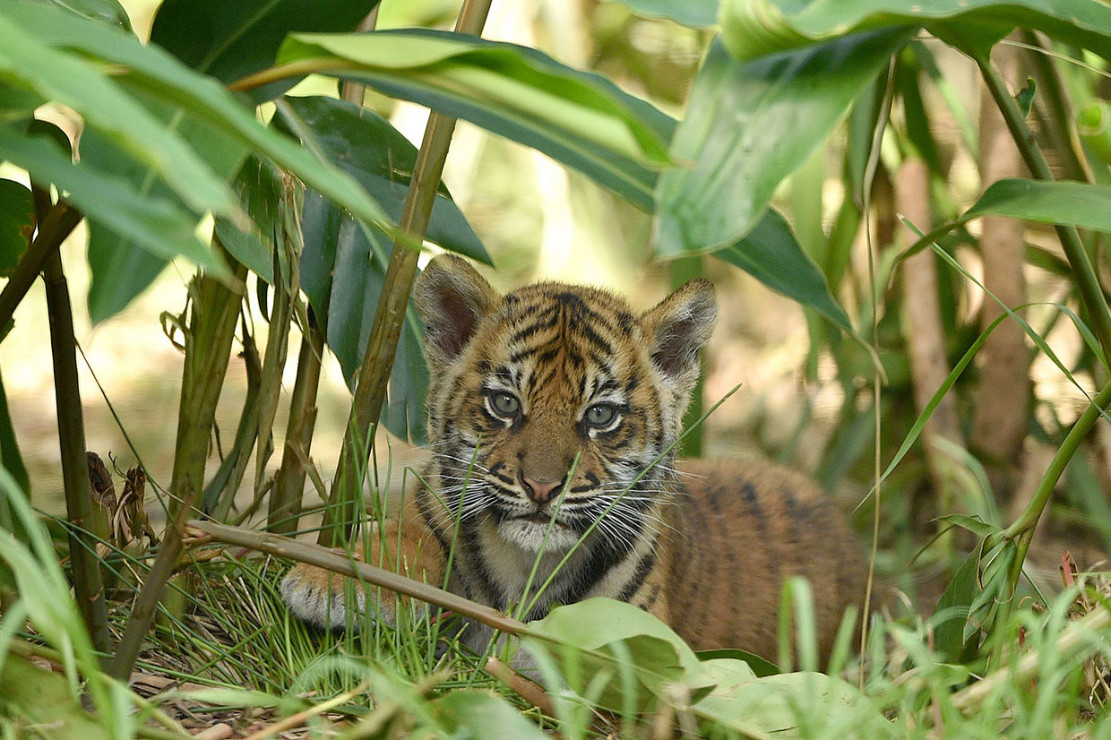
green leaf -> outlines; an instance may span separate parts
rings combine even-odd
[[[1077,126],[1080,137],[1090,150],[1106,163],[1111,164],[1111,106],[1107,101],[1095,101],[1086,106],[1077,116]]]
[[[339,361],[346,381],[352,386],[366,350],[384,280],[391,245],[380,232],[366,227],[317,193],[310,191],[305,193],[302,221],[304,248],[301,264],[301,286],[320,322],[327,343]],[[429,378],[423,355],[423,325],[410,302],[394,359],[382,421],[394,435],[421,445],[426,441],[424,426],[424,393]]]
[[[978,591],[977,575],[981,551],[978,546],[965,559],[957,570],[938,602],[931,622],[935,631],[935,647],[945,661],[956,662],[961,660],[968,648],[964,635],[970,607]]]
[[[756,226],[778,184],[811,156],[838,122],[858,93],[878,75],[894,52],[906,41],[907,33],[901,31],[859,35],[812,48],[741,63],[729,56],[719,42],[714,43],[694,84],[686,118],[679,126],[673,144],[673,156],[692,165],[665,171],[657,187],[658,210],[656,227],[657,253],[664,256],[715,250],[738,241]]]
[[[631,669],[637,681],[653,696],[661,696],[667,686],[682,681],[694,695],[703,695],[712,685],[705,666],[671,628],[648,613],[630,604],[611,599],[593,598],[555,608],[545,618],[530,623],[526,643],[531,649],[545,651],[558,663],[581,659],[591,675],[607,669],[620,674],[617,667],[622,664]],[[620,682],[614,682],[603,693],[598,702],[605,708],[620,711],[623,707]],[[570,656],[565,649],[548,650],[550,644],[574,650]]]
[[[23,725],[42,728],[40,737],[79,737],[89,740],[108,740],[113,736],[108,728],[98,721],[82,707],[79,699],[73,696],[66,678],[47,669],[34,665],[26,659],[13,654],[3,663],[3,670],[0,674],[0,716],[16,720],[16,726]],[[50,732],[50,727],[57,728],[57,732]]]
[[[98,171],[84,164],[73,163],[68,152],[61,152],[50,138],[39,136],[27,136],[9,126],[0,126],[0,157],[28,171],[34,181],[53,184],[66,193],[66,198],[87,215],[92,214],[115,231],[129,236],[153,251],[168,258],[181,254],[199,264],[218,269],[219,264],[209,249],[196,238],[194,232],[197,222],[196,217],[169,200],[149,197],[140,194],[129,181],[111,174]]]
[[[444,728],[446,734],[452,737],[467,738],[499,737],[526,740],[545,740],[550,737],[533,722],[525,718],[518,709],[502,698],[484,691],[472,689],[458,689],[444,695],[431,704],[431,709]]]
[[[125,9],[115,0],[48,0],[50,4],[58,8],[72,13],[86,19],[93,20],[115,26],[122,30],[131,32],[132,28],[130,19]]]
[[[136,39],[106,26],[80,21],[64,13],[46,13],[42,5],[24,0],[9,0],[3,7],[3,14],[14,18],[40,40],[53,46],[74,50],[120,72],[115,82],[133,92],[142,92],[173,105],[248,149],[291,171],[309,186],[315,188],[368,222],[379,223],[383,229],[391,229],[379,207],[352,178],[321,161],[292,141],[260,124],[251,111],[245,108],[213,79],[196,73],[156,46],[140,44]]]
[[[326,97],[290,97],[279,108],[275,121],[279,129],[302,139],[305,144],[354,177],[379,203],[393,224],[399,222],[417,156],[417,148],[381,116],[353,104]],[[425,239],[488,265],[493,263],[481,242],[452,199],[445,186],[440,183]]]
[[[12,423],[5,390],[1,379],[0,381],[0,463],[11,475],[19,487],[29,496],[31,492],[30,478],[19,449],[18,440]]]
[[[182,140],[149,113],[147,109],[123,91],[107,71],[74,55],[39,42],[37,25],[24,25],[25,18],[18,23],[5,14],[20,6],[4,7],[5,13],[0,13],[0,36],[6,39],[0,47],[0,78],[9,83],[33,91],[44,99],[65,104],[81,114],[87,126],[98,130],[163,179],[193,210],[231,215],[236,212],[236,204],[230,190]],[[58,13],[59,18],[98,31],[109,32],[130,43],[139,44],[134,38],[120,31]]]
[[[610,0],[619,2],[628,7],[636,14],[643,17],[668,19],[683,25],[695,27],[709,27],[717,25],[718,19],[719,4],[718,0],[684,0],[680,3],[673,0]]]
[[[26,252],[35,228],[35,216],[33,198],[30,190],[19,182],[0,178],[0,277],[9,277]]]
[[[727,47],[738,59],[751,59],[762,55],[822,42],[861,31],[902,27],[923,27],[966,50],[971,45],[982,51],[1017,26],[1042,31],[1063,42],[1092,50],[1106,59],[1111,59],[1111,8],[1097,0],[1003,0],[971,2],[967,0],[933,0],[927,3],[892,3],[888,0],[857,0],[851,3],[816,2],[809,0],[722,0],[721,13],[722,36]]]
[[[190,67],[226,83],[231,83],[273,65],[279,48],[290,32],[331,32],[354,31],[362,20],[378,5],[378,0],[318,0],[309,3],[298,0],[167,0],[159,6],[151,31],[151,43],[160,45]],[[295,85],[297,78],[290,78],[250,91],[252,102],[259,103],[276,97]]]
[[[847,314],[834,299],[822,273],[801,247],[785,220],[777,211],[769,208],[747,236],[736,243],[714,253],[718,257],[748,272],[769,287],[817,311],[850,334],[854,332]]]
[[[962,222],[988,213],[1046,223],[1071,225],[1095,231],[1111,232],[1111,187],[1070,181],[1051,182],[1022,179],[1007,179],[994,182],[961,218]]]
[[[675,122],[642,100],[624,93],[602,76],[575,71],[530,48],[484,40],[446,32],[407,30],[351,35],[293,34],[279,52],[279,64],[312,63],[319,71],[363,82],[386,94],[420,103],[449,115],[465,119],[498,134],[531,146],[578,170],[642,208],[650,211],[657,170],[671,162],[666,147]]]
[[[216,219],[215,232],[222,244],[234,258],[268,283],[273,284],[273,239],[282,227],[279,212],[275,206],[282,196],[281,174],[272,165],[260,161],[252,156],[247,159],[237,174],[233,186],[239,195],[240,200],[252,221],[252,227],[243,231],[225,219]]]

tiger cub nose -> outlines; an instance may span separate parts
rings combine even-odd
[[[543,504],[549,501],[553,496],[558,494],[564,482],[563,480],[551,481],[539,481],[526,477],[522,477],[526,494],[537,504]]]

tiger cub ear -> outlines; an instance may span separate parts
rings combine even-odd
[[[717,320],[718,307],[713,286],[708,280],[697,278],[684,285],[642,316],[642,323],[650,343],[650,354],[657,367],[676,383],[693,386],[698,374],[698,352],[710,336]]]
[[[418,278],[414,288],[414,302],[426,325],[425,350],[431,361],[451,362],[458,356],[474,334],[480,321],[492,308],[498,296],[488,282],[462,258],[448,253],[433,259]]]

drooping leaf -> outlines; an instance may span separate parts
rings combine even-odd
[[[476,738],[496,736],[524,740],[544,740],[550,736],[544,732],[533,722],[523,716],[519,710],[503,698],[482,691],[470,689],[458,689],[450,692],[433,702],[430,708],[450,736]]]
[[[539,150],[580,171],[646,211],[652,208],[651,194],[658,169],[670,163],[666,145],[675,122],[644,101],[623,92],[604,77],[574,70],[533,49],[443,32],[420,30],[404,30],[352,35],[295,34],[281,47],[279,64],[312,63],[322,72],[363,82],[388,95],[410,100],[475,124]]]
[[[292,172],[309,186],[315,188],[368,222],[380,223],[385,230],[391,228],[377,204],[348,176],[318,159],[287,138],[260,124],[252,113],[211,78],[196,73],[156,46],[141,44],[133,37],[106,26],[84,22],[69,14],[47,11],[43,5],[27,0],[8,0],[0,9],[0,15],[15,19],[28,34],[53,47],[79,52],[82,57],[93,59],[119,73],[113,80],[120,86],[178,106],[185,113],[203,121],[213,129]],[[93,100],[94,108],[104,104]]]
[[[125,31],[132,31],[131,21],[125,9],[115,0],[47,0],[54,6],[87,19],[106,23],[116,26]]]
[[[285,103],[296,119],[285,116],[281,107],[276,120],[279,129],[308,140],[307,145],[317,149],[332,162],[358,180],[380,205],[393,223],[399,222],[417,156],[417,148],[381,116],[347,102],[325,97],[291,97]],[[493,263],[478,237],[441,183],[435,201],[425,239],[447,249],[487,264]]]
[[[940,598],[934,613],[935,648],[947,661],[960,661],[967,651],[979,642],[974,640],[972,646],[965,640],[965,628],[968,620],[970,607],[978,592],[977,576],[981,551],[978,546],[965,559],[956,572]]]
[[[35,218],[33,198],[29,189],[20,183],[5,179],[0,179],[0,277],[9,277],[26,251],[35,228]]]
[[[801,247],[784,218],[775,209],[768,209],[753,229],[738,242],[713,253],[718,257],[748,272],[769,287],[822,314],[850,334],[854,331],[850,321],[844,310],[833,298],[822,273]]]
[[[302,221],[304,248],[301,264],[301,286],[321,323],[326,341],[340,363],[345,379],[352,386],[367,346],[388,263],[390,243],[377,231],[365,226],[315,192],[305,193]],[[410,304],[400,336],[381,420],[392,434],[422,445],[426,440],[424,425],[424,395],[429,376],[423,358],[423,326]]]
[[[247,0],[167,0],[159,6],[151,31],[151,42],[164,48],[190,67],[228,84],[273,65],[280,45],[290,32],[332,32],[353,31],[377,4],[378,0]],[[250,96],[253,102],[258,103],[277,97],[295,84],[298,78],[290,78],[252,90]]]
[[[892,3],[887,0],[860,0],[850,3],[836,3],[790,0],[722,0],[721,13],[722,36],[727,48],[739,59],[750,59],[766,54],[822,42],[861,31],[902,27],[926,27],[930,32],[967,49],[971,46],[983,51],[1017,26],[1039,30],[1067,44],[1089,49],[1111,60],[1111,7],[1096,0],[982,0],[976,3],[965,0],[933,0],[927,3]]]
[[[719,4],[718,0],[685,0],[678,2],[671,0],[612,0],[627,6],[637,15],[649,18],[663,18],[671,20],[683,25],[695,27],[708,27],[715,26],[718,21]]]
[[[215,232],[222,244],[234,258],[268,283],[273,284],[274,250],[273,244],[274,236],[281,227],[277,205],[281,197],[281,175],[272,165],[249,156],[236,175],[233,186],[252,221],[252,226],[243,231],[225,219],[216,219]]]
[[[811,156],[846,111],[861,89],[872,81],[908,36],[902,31],[888,31],[835,40],[824,45],[741,63],[729,56],[719,42],[714,42],[693,87],[687,115],[679,126],[673,144],[673,156],[692,165],[670,169],[660,177],[657,192],[656,250],[662,257],[715,250],[740,240],[757,224],[778,184]]]
[[[1111,232],[1111,186],[1065,181],[1052,182],[1023,179],[1006,179],[994,182],[962,217],[962,221],[989,213],[1051,224],[1066,224],[1096,231]]]

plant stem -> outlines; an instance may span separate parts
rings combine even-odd
[[[1055,225],[1064,252],[1073,272],[1082,302],[1087,311],[1092,329],[1102,348],[1102,360],[1105,367],[1111,370],[1111,312],[1105,299],[1094,267],[1075,227],[1063,225]],[[976,55],[975,60],[992,97],[998,107],[1027,166],[1036,179],[1047,181],[1053,180],[1049,164],[1035,143],[1034,135],[1026,125],[1023,114],[1018,104],[986,55]]]
[[[42,271],[46,261],[52,254],[56,254],[59,247],[83,218],[81,213],[64,202],[59,202],[50,209],[37,227],[37,234],[13,272],[0,295],[0,331],[10,322],[16,308],[25,296],[34,281]]]
[[[446,591],[354,559],[347,553],[331,551],[315,545],[272,534],[205,521],[188,521],[188,526],[209,534],[213,539],[320,567],[344,576],[351,577],[382,588],[441,607],[505,633],[517,635],[525,631],[526,625],[494,609]]]
[[[308,324],[305,328],[298,359],[296,378],[290,401],[290,410],[281,465],[274,479],[274,486],[270,499],[268,515],[268,528],[272,533],[287,534],[297,530],[306,470],[301,459],[307,458],[311,445],[317,413],[316,401],[318,392],[324,346],[323,337],[310,311]]]
[[[379,419],[388,381],[417,270],[418,250],[409,245],[409,241],[419,245],[425,235],[455,124],[455,118],[433,111],[430,115],[409,186],[399,226],[399,238],[394,242],[366,351],[359,371],[355,394],[341,450],[340,459],[332,486],[319,537],[320,545],[332,546],[348,538],[355,518],[361,479],[357,472],[365,465],[365,451],[372,446],[372,427]],[[492,0],[465,0],[455,30],[460,33],[476,35],[481,33]]]
[[[67,511],[69,546],[73,583],[77,602],[95,648],[99,652],[106,654],[109,648],[109,634],[99,562],[95,555],[96,542],[88,531],[92,518],[92,505],[82,408],[77,371],[72,313],[68,289],[59,252],[53,248],[45,260],[43,272],[45,282],[53,363],[61,462]]]
[[[217,241],[217,247],[226,259],[235,264],[235,291],[223,280],[207,274],[198,274],[191,288],[191,320],[185,334],[185,354],[171,486],[170,512],[176,512],[180,503],[203,489],[205,467],[216,407],[227,370],[235,324],[240,313],[241,287],[247,269],[230,258]]]

